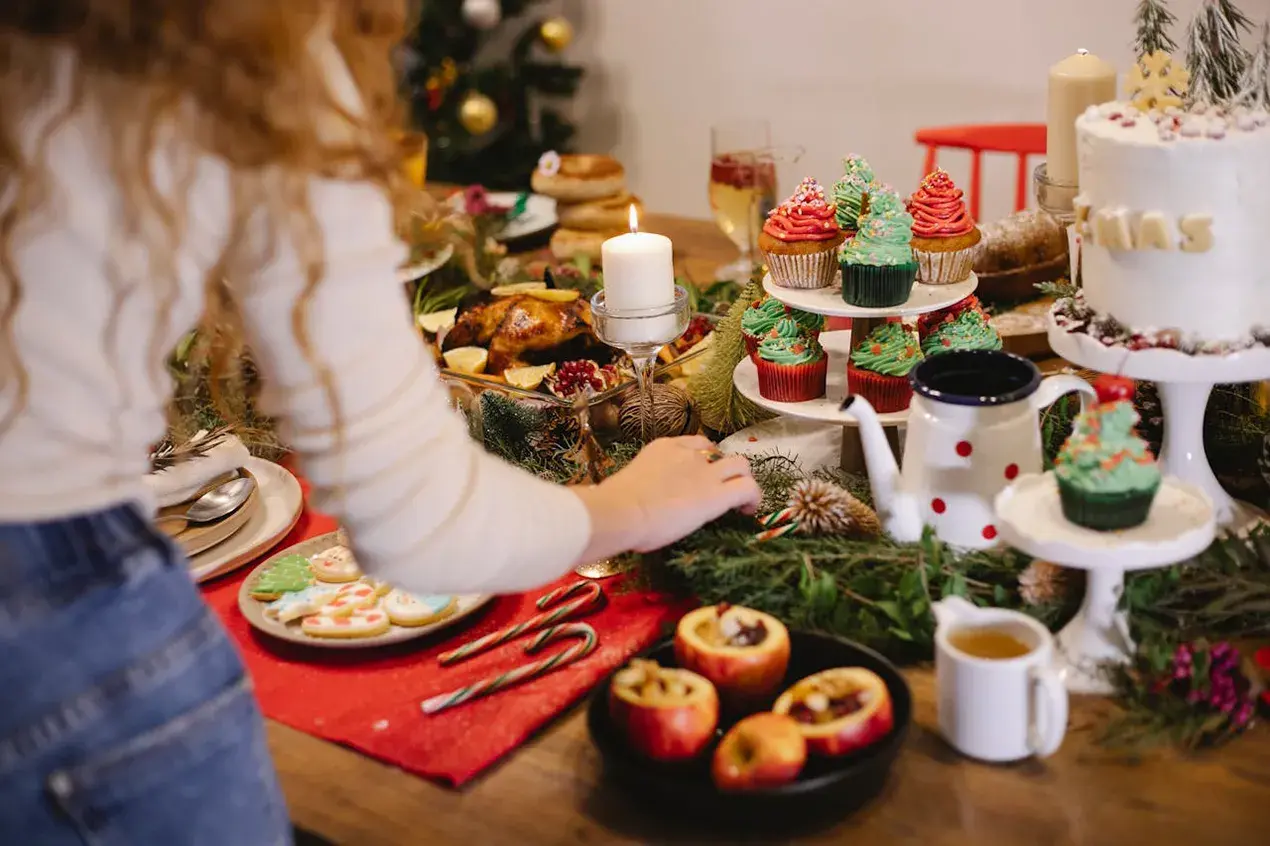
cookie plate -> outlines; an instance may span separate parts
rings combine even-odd
[[[284,624],[265,617],[264,610],[268,603],[256,600],[249,593],[261,571],[283,555],[297,554],[309,557],[338,544],[338,533],[333,532],[314,537],[279,551],[254,568],[241,585],[238,597],[239,609],[254,628],[273,637],[293,643],[328,649],[362,649],[390,645],[422,637],[449,626],[472,614],[493,599],[493,595],[458,595],[456,610],[449,616],[432,624],[416,627],[391,626],[388,632],[373,637],[359,638],[317,638],[303,633],[299,620]]]

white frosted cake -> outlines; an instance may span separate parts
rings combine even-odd
[[[1270,328],[1270,117],[1264,111],[1196,109],[1143,113],[1126,103],[1110,103],[1088,109],[1077,121],[1080,196],[1076,200],[1077,226],[1081,236],[1084,303],[1100,316],[1111,316],[1133,335],[1173,338],[1173,343],[1221,342],[1243,347]]]

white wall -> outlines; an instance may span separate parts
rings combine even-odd
[[[1044,121],[1047,68],[1081,46],[1128,70],[1136,0],[555,0],[555,8],[572,20],[579,33],[567,56],[587,67],[588,75],[573,112],[581,127],[580,150],[611,152],[625,163],[632,187],[652,210],[708,217],[706,193],[710,124],[733,116],[765,117],[772,122],[775,143],[804,145],[805,159],[781,176],[784,191],[805,174],[830,182],[840,175],[839,159],[849,151],[867,156],[882,179],[907,194],[919,179],[924,152],[912,141],[915,128],[963,123]],[[983,216],[989,220],[1008,212],[1013,201],[1014,157],[986,157]],[[1202,0],[1171,0],[1170,7],[1180,19],[1173,37],[1183,41],[1184,26]],[[940,159],[958,181],[968,179],[968,155],[951,153]],[[1236,0],[1258,24],[1270,14],[1270,0]]]

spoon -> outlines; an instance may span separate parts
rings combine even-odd
[[[248,476],[242,476],[223,483],[207,492],[190,503],[185,512],[166,515],[156,519],[159,523],[179,520],[189,524],[208,523],[219,519],[237,510],[248,498],[255,488],[255,480]]]

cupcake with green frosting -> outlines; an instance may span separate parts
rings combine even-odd
[[[804,311],[787,306],[786,311],[788,315],[798,326],[803,333],[811,337],[818,338],[825,325],[825,317],[822,315]]]
[[[1054,469],[1064,516],[1070,521],[1084,527],[1100,531],[1127,529],[1145,523],[1161,481],[1159,468],[1146,442],[1135,432],[1139,417],[1130,400],[1119,398],[1122,394],[1102,390],[1095,384],[1102,402],[1076,416],[1072,433],[1057,456]],[[1115,379],[1116,384],[1127,380]]]
[[[818,340],[797,331],[791,338],[788,334],[786,323],[797,327],[792,319],[781,320],[773,331],[759,343],[756,362],[759,391],[764,398],[780,402],[803,402],[824,396],[826,389],[828,358]]]
[[[873,183],[868,188],[868,212],[859,218],[859,229],[854,237],[844,245],[838,255],[843,280],[842,295],[847,304],[872,308],[890,307],[902,304],[909,299],[918,268],[911,247],[913,217],[909,215],[898,195],[888,187]]]
[[[1001,337],[991,325],[987,316],[982,310],[975,308],[968,308],[952,319],[939,324],[930,330],[921,343],[922,351],[928,358],[948,352],[975,350],[1001,350],[1003,345]]]
[[[742,334],[747,352],[755,360],[758,345],[761,339],[774,328],[777,322],[786,317],[786,310],[783,304],[774,298],[769,297],[754,301],[742,314],[741,325]]]
[[[900,323],[883,323],[875,328],[865,341],[855,346],[850,355],[847,371],[849,394],[863,396],[878,413],[899,412],[909,407],[913,391],[907,374],[924,358],[915,337]]]
[[[837,208],[836,217],[839,227],[850,235],[855,233],[859,228],[859,218],[865,211],[868,188],[875,178],[871,167],[864,158],[855,154],[851,154],[843,158],[844,176],[832,186],[831,194]]]

